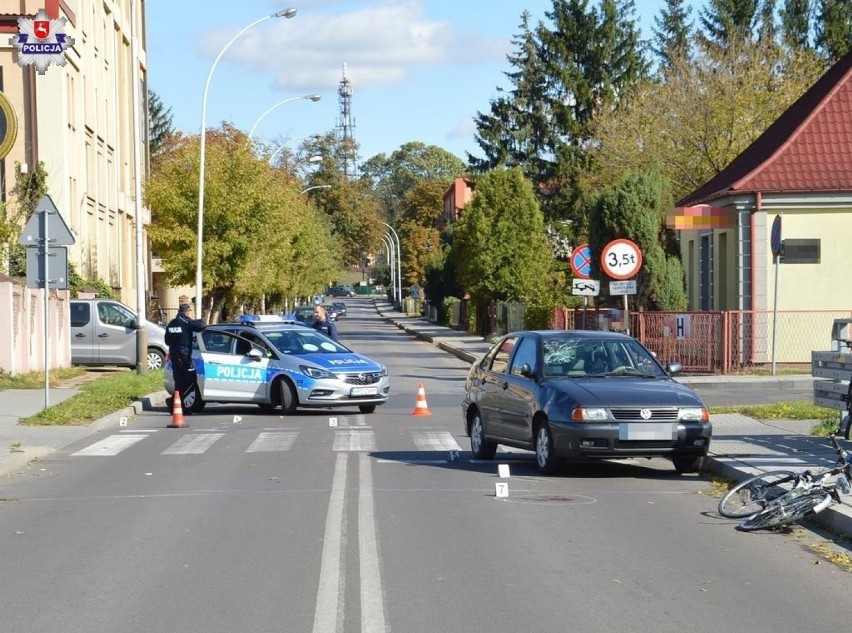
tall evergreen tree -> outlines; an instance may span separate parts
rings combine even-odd
[[[757,37],[758,41],[771,44],[776,44],[778,33],[778,27],[776,19],[776,4],[777,0],[761,0],[759,10],[757,25]]]
[[[660,66],[664,69],[671,67],[672,59],[676,56],[683,56],[688,53],[692,27],[689,17],[691,12],[691,7],[684,6],[685,0],[665,0],[665,5],[654,19],[655,26],[652,30],[654,35],[652,49],[659,59]]]
[[[596,113],[614,108],[648,72],[649,66],[635,16],[634,0],[602,0],[600,10],[590,9],[588,0],[553,0],[553,10],[545,13],[552,26],[540,25],[538,29],[539,52],[548,80],[548,98],[552,115],[553,135],[549,154],[555,158],[542,184],[547,194],[543,201],[547,218],[570,218],[581,233],[585,220],[581,182],[583,174],[591,169],[588,152],[591,141],[589,126]]]
[[[753,34],[758,23],[758,0],[707,0],[707,4],[699,13],[700,26],[699,41],[706,49],[711,50],[725,49],[731,44],[732,40],[747,40],[754,39]]]
[[[785,0],[780,12],[782,42],[787,46],[802,49],[810,48],[809,37],[812,9],[811,0]]]
[[[468,162],[473,171],[483,173],[499,166],[520,166],[528,177],[540,182],[545,171],[543,158],[550,144],[549,134],[550,130],[548,104],[545,98],[546,80],[538,54],[538,42],[529,25],[530,13],[524,10],[521,17],[520,32],[513,41],[515,52],[508,54],[507,59],[513,70],[504,73],[513,86],[507,91],[498,87],[498,97],[491,100],[490,112],[486,114],[478,112],[475,118],[477,130],[475,141],[485,155],[483,159],[468,154]]]
[[[817,8],[816,46],[818,51],[830,64],[837,61],[852,49],[852,3],[847,0],[819,0]]]
[[[148,132],[149,152],[151,157],[155,156],[161,151],[165,138],[170,134],[174,132],[171,108],[166,108],[157,94],[153,90],[148,90]]]

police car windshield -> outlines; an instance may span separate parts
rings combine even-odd
[[[318,353],[325,354],[350,353],[350,350],[332,339],[317,331],[308,329],[294,329],[270,330],[263,331],[266,337],[278,350],[287,355],[302,355]]]

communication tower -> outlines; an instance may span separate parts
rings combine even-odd
[[[338,93],[340,116],[337,126],[338,138],[340,142],[344,162],[343,167],[345,175],[355,177],[356,173],[356,151],[353,131],[356,124],[351,114],[351,108],[352,86],[347,73],[347,66],[344,61],[342,79],[339,84]]]

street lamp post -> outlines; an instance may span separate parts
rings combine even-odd
[[[385,244],[388,255],[388,262],[390,270],[390,276],[392,296],[395,305],[397,301],[396,278],[394,262],[395,258],[395,245],[388,232],[381,236]]]
[[[301,191],[301,194],[304,194],[312,190],[323,189],[328,189],[332,188],[332,185],[328,184],[323,184],[325,185],[319,185],[311,186],[306,188]]]
[[[314,135],[305,135],[296,137],[287,141],[283,143],[270,155],[269,159],[269,163],[273,164],[274,160],[281,152],[284,148],[296,141],[306,138],[311,138],[318,139],[319,135],[312,134]]]
[[[401,246],[398,234],[389,224],[382,222],[393,234],[396,240],[397,252],[397,275],[398,303],[399,301],[398,309],[401,309],[402,296],[401,283]]]
[[[291,97],[278,102],[265,111],[264,113],[260,115],[251,128],[248,135],[249,140],[252,140],[255,131],[258,126],[267,115],[280,106],[293,101],[304,99],[316,102],[321,99],[321,95],[317,94],[309,94],[307,95]]]
[[[248,30],[269,19],[281,17],[290,18],[294,17],[298,11],[294,8],[289,8],[263,17],[251,23],[238,32],[222,49],[215,59],[206,79],[202,100],[200,151],[199,176],[198,211],[197,246],[196,292],[195,303],[196,314],[199,318],[203,317],[202,292],[203,288],[202,267],[203,243],[205,155],[206,141],[206,106],[209,87],[213,73],[220,59],[233,43]]]

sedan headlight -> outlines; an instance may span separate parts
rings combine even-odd
[[[386,366],[381,366],[381,372],[380,372],[382,377],[387,377],[389,374]]]
[[[572,421],[580,422],[599,421],[605,421],[609,420],[609,415],[606,408],[585,408],[579,407],[572,410]]]
[[[314,379],[337,379],[336,374],[323,369],[310,366],[300,365],[299,368],[302,373]]]
[[[680,408],[679,413],[680,419],[686,421],[700,421],[704,422],[709,421],[709,414],[706,408],[702,407],[689,407],[687,408]]]

